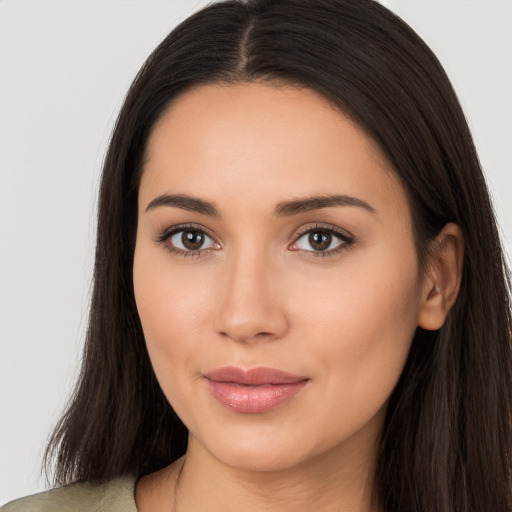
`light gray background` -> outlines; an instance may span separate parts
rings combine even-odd
[[[115,118],[129,84],[149,53],[177,22],[209,2],[205,1],[103,0],[0,0],[0,503],[46,488],[40,473],[40,462],[46,438],[58,417],[75,379],[85,329],[94,244],[96,189],[104,153]],[[382,2],[409,22],[434,50],[446,68],[465,107],[494,199],[508,254],[512,248],[512,180],[510,148],[512,144],[512,0],[388,0]]]

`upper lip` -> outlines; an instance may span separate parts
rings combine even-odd
[[[289,384],[301,382],[310,379],[307,377],[294,375],[277,369],[265,367],[258,367],[246,369],[233,366],[229,366],[216,369],[205,374],[204,375],[207,379],[218,382],[233,383],[247,385],[282,384]]]

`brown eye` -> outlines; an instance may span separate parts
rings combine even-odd
[[[168,239],[171,246],[176,249],[185,252],[192,252],[211,248],[216,246],[214,240],[201,230],[193,229],[183,229],[174,232]]]
[[[204,234],[198,231],[184,231],[181,237],[181,241],[184,247],[190,250],[198,250],[204,242]]]
[[[332,228],[315,227],[302,233],[292,247],[293,249],[297,250],[297,249],[311,253],[316,253],[324,255],[329,255],[334,254],[345,248],[347,248],[353,244],[353,238],[350,236]]]
[[[325,251],[330,247],[332,239],[332,235],[330,233],[320,232],[311,232],[308,237],[308,241],[310,245],[314,250],[319,251]]]

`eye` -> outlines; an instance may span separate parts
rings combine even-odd
[[[213,247],[214,241],[202,231],[194,229],[185,229],[177,232],[171,236],[169,238],[170,243],[175,247],[181,250],[188,251],[194,251]]]
[[[212,239],[204,230],[191,226],[176,226],[165,231],[156,241],[164,243],[167,249],[172,253],[184,256],[200,255],[200,253],[209,249],[217,249],[221,246]]]
[[[314,256],[327,256],[336,254],[350,247],[354,242],[353,237],[337,229],[331,227],[317,226],[306,230],[299,234],[297,241],[290,247],[293,250],[300,250],[315,253]]]

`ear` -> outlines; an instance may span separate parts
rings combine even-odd
[[[464,252],[464,239],[459,226],[453,223],[447,223],[433,242],[423,285],[423,291],[418,318],[418,326],[428,330],[435,330],[441,328],[445,321],[449,311],[456,299],[459,291],[462,275]]]

